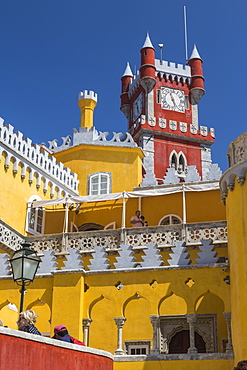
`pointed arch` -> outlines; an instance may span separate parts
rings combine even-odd
[[[184,174],[187,166],[187,161],[186,157],[182,151],[181,150],[178,154],[178,163],[177,172],[180,174]]]
[[[177,169],[178,162],[177,159],[177,152],[175,150],[171,150],[173,151],[170,153],[169,159],[169,163],[170,167],[175,169],[176,171]]]
[[[158,305],[158,314],[161,315],[183,315],[187,313],[187,304],[185,300],[181,297],[172,292],[167,295],[161,299]]]

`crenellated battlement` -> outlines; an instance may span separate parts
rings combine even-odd
[[[83,90],[85,91],[79,92],[78,98],[78,102],[79,101],[83,99],[91,99],[95,101],[96,103],[97,101],[97,93],[93,92],[95,91],[87,90]]]
[[[160,61],[159,59],[155,59],[155,62],[156,72],[160,72],[172,74],[175,74],[182,77],[190,78],[191,76],[191,70],[190,66],[181,64],[178,64],[173,62],[163,61],[164,60]]]
[[[37,180],[36,186],[40,188],[41,179],[43,179],[44,185],[43,193],[46,193],[48,184],[50,184],[51,192],[51,196],[54,196],[54,188],[56,188],[58,194],[62,192],[65,194],[78,194],[78,185],[77,174],[71,172],[70,168],[64,167],[64,163],[56,162],[55,157],[51,156],[51,152],[47,150],[41,145],[33,144],[31,139],[27,138],[23,138],[23,134],[18,131],[14,131],[14,127],[9,124],[4,125],[4,120],[0,117],[0,157],[4,152],[5,156],[4,166],[7,170],[10,166],[11,159],[13,159],[13,173],[17,174],[21,166],[21,176],[23,180],[29,173],[29,182],[31,185],[35,176]]]
[[[97,131],[94,126],[90,130],[86,127],[80,127],[79,130],[73,128],[73,140],[71,140],[71,136],[63,137],[63,142],[61,146],[57,145],[58,140],[49,141],[49,151],[55,153],[78,145],[85,144],[103,146],[126,147],[137,147],[137,145],[134,141],[131,135],[127,132],[124,136],[121,132],[117,133],[113,132],[113,136],[110,140],[106,140],[110,133],[106,132]]]

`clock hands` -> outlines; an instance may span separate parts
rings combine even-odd
[[[175,107],[176,105],[178,107],[175,100],[173,96],[173,94],[174,93],[170,92],[170,96],[172,101]]]

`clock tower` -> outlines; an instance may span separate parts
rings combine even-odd
[[[213,179],[208,177],[212,166],[210,147],[215,141],[214,129],[199,125],[198,118],[198,104],[205,92],[202,65],[202,60],[195,45],[187,65],[177,64],[163,60],[155,59],[155,50],[148,34],[141,50],[141,66],[134,77],[128,62],[122,78],[121,110],[128,120],[128,130],[138,145],[143,149],[145,156],[143,161],[144,173],[144,180],[143,185],[153,185],[165,183],[169,183],[170,173],[175,182],[188,181],[195,181]]]

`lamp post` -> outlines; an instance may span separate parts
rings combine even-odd
[[[34,279],[36,272],[41,261],[40,257],[38,257],[36,252],[30,249],[30,243],[23,243],[22,248],[16,251],[13,255],[11,259],[9,260],[11,264],[14,282],[16,282],[21,288],[20,312],[22,312],[24,299],[25,286],[29,285]]]

